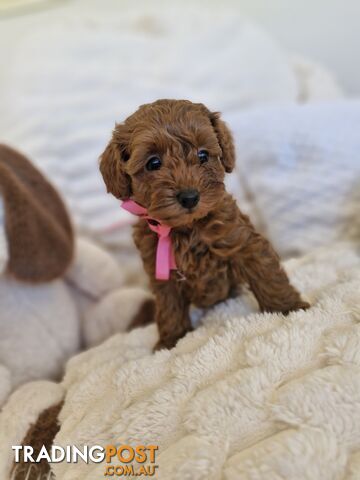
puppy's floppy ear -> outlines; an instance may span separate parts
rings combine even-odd
[[[216,133],[222,151],[221,162],[222,162],[226,172],[229,173],[232,171],[235,165],[235,151],[233,139],[232,135],[229,129],[224,121],[220,117],[220,113],[214,112],[210,114],[210,120]]]
[[[119,137],[123,126],[117,125],[113,135],[113,137],[100,157],[100,170],[107,188],[107,191],[112,194],[117,198],[122,199],[128,199],[131,195],[131,181],[129,176],[125,170],[125,164],[129,157],[126,147],[126,145]]]

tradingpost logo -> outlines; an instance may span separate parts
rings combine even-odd
[[[35,452],[32,446],[12,446],[15,456],[14,460],[15,464],[19,463],[33,465],[39,463],[44,460],[50,464],[55,463],[64,463],[75,464],[81,461],[85,463],[105,463],[104,477],[126,477],[124,476],[152,477],[156,474],[158,467],[156,463],[156,457],[159,446],[155,445],[139,445],[135,446],[127,445],[108,445],[104,447],[99,445],[78,447],[73,445],[64,447],[55,445],[48,449],[43,445],[39,451]]]

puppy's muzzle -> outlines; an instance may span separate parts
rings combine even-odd
[[[187,209],[190,209],[194,207],[198,204],[200,197],[199,193],[197,190],[191,189],[186,189],[188,190],[183,190],[178,193],[176,197],[181,206]]]

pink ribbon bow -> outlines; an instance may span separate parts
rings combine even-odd
[[[157,220],[148,216],[147,209],[131,200],[124,200],[121,205],[123,209],[137,216],[139,216],[147,220],[150,229],[158,235],[158,242],[156,256],[156,268],[155,277],[159,280],[169,280],[170,276],[170,271],[177,269],[170,237],[171,227],[162,224]]]

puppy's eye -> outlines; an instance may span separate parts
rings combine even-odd
[[[202,164],[208,161],[209,157],[209,153],[205,150],[204,151],[203,149],[198,151],[198,157],[200,161],[201,165]]]
[[[146,169],[149,171],[159,170],[162,164],[161,159],[157,156],[153,156],[151,157],[150,157],[146,164]]]

